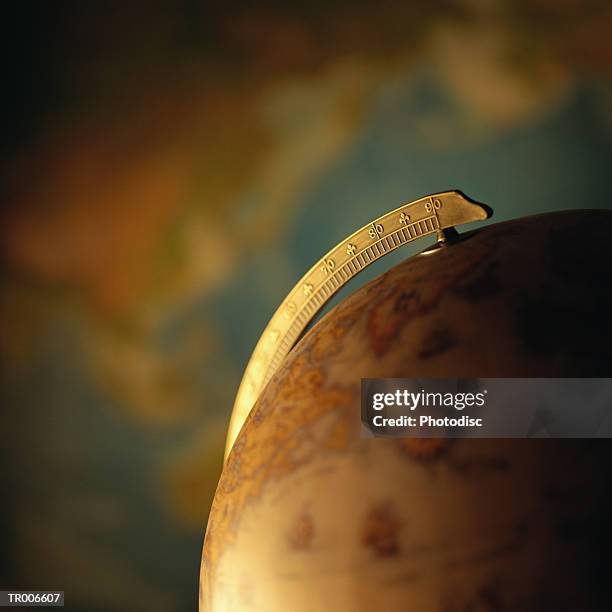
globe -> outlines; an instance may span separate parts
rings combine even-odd
[[[544,439],[384,439],[360,437],[360,378],[365,377],[608,377],[612,369],[612,279],[607,251],[612,231],[612,213],[601,211],[567,211],[504,222],[462,235],[453,244],[427,250],[407,260],[351,294],[323,317],[297,344],[264,389],[238,437],[222,473],[209,518],[201,567],[200,610],[210,612],[260,610],[267,612],[472,612],[612,609],[607,569],[612,545],[610,475],[612,455],[608,440]]]

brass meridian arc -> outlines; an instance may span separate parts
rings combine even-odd
[[[486,219],[491,216],[493,210],[486,206],[473,201],[459,191],[448,191],[427,196],[401,206],[376,219],[355,232],[324,255],[299,281],[283,301],[272,317],[258,342],[248,363],[235,400],[226,440],[225,457],[226,459],[241,428],[262,390],[318,311],[340,288],[367,266],[395,249],[423,236],[436,233],[440,241],[444,240],[445,229],[465,223]]]

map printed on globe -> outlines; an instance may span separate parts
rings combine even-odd
[[[213,502],[203,554],[199,609],[206,611],[253,610],[306,612],[391,610],[402,611],[601,610],[602,599],[592,584],[612,531],[604,526],[611,501],[605,477],[611,461],[607,440],[590,447],[573,440],[519,440],[369,439],[360,437],[360,378],[365,377],[551,377],[608,375],[612,358],[612,290],[607,263],[598,254],[612,227],[612,215],[604,210],[550,214],[508,222],[461,235],[457,242],[412,257],[350,295],[313,327],[286,358],[261,395],[231,451]]]

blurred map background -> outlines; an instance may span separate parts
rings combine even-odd
[[[8,106],[2,138],[2,275],[0,291],[2,398],[0,429],[0,588],[64,589],[70,611],[179,611],[196,609],[200,550],[209,507],[220,469],[225,430],[242,369],[269,316],[302,273],[331,246],[374,216],[430,192],[458,188],[495,208],[496,221],[555,209],[607,207],[612,145],[612,4],[585,0],[492,0],[377,2],[304,2],[23,3],[4,11],[4,98]]]

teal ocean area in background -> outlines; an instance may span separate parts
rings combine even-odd
[[[368,119],[351,149],[300,195],[298,213],[285,235],[280,236],[271,255],[269,250],[252,259],[233,284],[213,300],[215,313],[222,326],[226,346],[236,361],[246,366],[251,351],[268,319],[294,283],[329,249],[362,225],[406,201],[447,189],[460,189],[470,196],[494,207],[494,216],[488,223],[564,209],[612,208],[612,201],[607,193],[612,149],[612,137],[600,97],[592,87],[584,86],[530,124],[490,134],[474,143],[470,134],[458,134],[447,146],[439,147],[408,129],[419,112],[428,110],[415,102],[420,93],[412,87],[379,105]],[[399,261],[425,248],[431,240],[426,238],[389,255],[366,270],[325,307],[324,313],[350,291],[370,280]],[[275,293],[263,291],[271,258],[289,259],[290,277]],[[427,88],[426,99],[435,101],[434,107],[447,110],[452,103],[444,98],[444,90]],[[250,316],[245,316],[244,304],[249,304]]]

